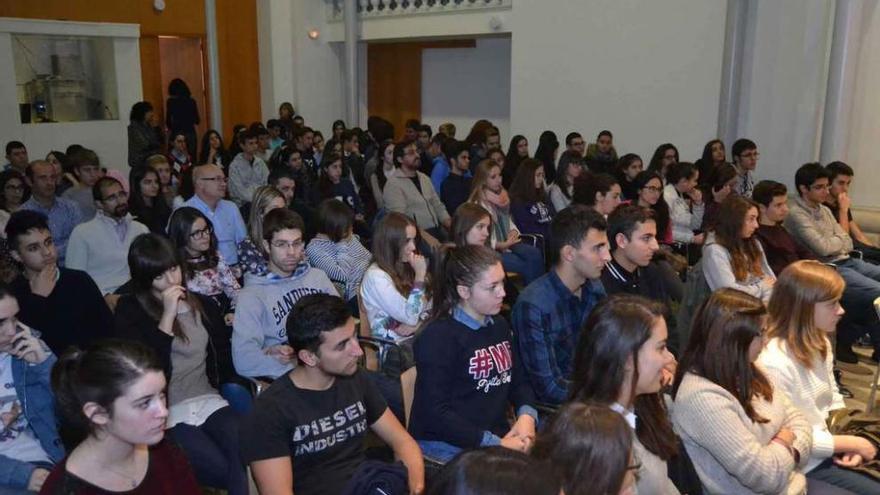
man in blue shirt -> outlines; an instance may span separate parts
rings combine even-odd
[[[581,327],[591,310],[605,294],[600,278],[605,264],[611,260],[606,232],[607,224],[603,216],[591,208],[581,205],[574,205],[559,212],[551,223],[551,235],[558,260],[552,270],[534,281],[522,292],[513,308],[512,324],[526,373],[539,401],[559,405],[567,399],[574,352]]]
[[[56,176],[54,168],[51,164],[43,160],[37,160],[29,164],[26,171],[32,190],[32,195],[30,199],[21,205],[21,209],[40,212],[47,216],[49,227],[57,249],[59,265],[63,266],[66,254],[67,243],[74,228],[83,221],[81,210],[77,204],[67,199],[55,197],[56,183]]]
[[[218,241],[218,249],[228,265],[232,266],[238,264],[237,246],[247,235],[245,224],[238,209],[233,202],[224,199],[227,187],[227,180],[221,168],[213,164],[199,165],[193,169],[194,196],[183,204],[198,209],[210,219],[213,225],[213,229]]]

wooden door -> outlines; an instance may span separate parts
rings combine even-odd
[[[193,37],[170,37],[160,36],[158,40],[160,73],[162,96],[161,105],[164,111],[164,104],[168,97],[168,86],[171,80],[179,78],[185,82],[189,88],[198,108],[200,121],[196,128],[197,140],[197,146],[200,146],[200,139],[208,128],[209,118],[209,109],[207,104],[206,67],[202,39]]]
[[[394,126],[396,138],[402,137],[405,123],[408,119],[421,119],[421,109],[422,45],[418,43],[370,43],[368,47],[368,115],[378,115],[390,121]]]

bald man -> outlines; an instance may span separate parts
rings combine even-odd
[[[184,206],[194,207],[202,212],[212,222],[214,231],[218,241],[218,248],[226,263],[232,266],[238,263],[237,248],[238,243],[245,239],[247,234],[244,222],[238,209],[233,202],[223,199],[226,195],[227,185],[227,180],[221,168],[213,164],[199,165],[193,169],[194,196],[185,202]]]

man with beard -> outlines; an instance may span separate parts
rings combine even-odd
[[[141,223],[134,220],[129,213],[128,194],[117,179],[105,177],[98,180],[92,188],[93,196],[97,210],[95,218],[79,225],[73,230],[68,245],[66,267],[84,271],[90,275],[104,295],[110,294],[130,279],[127,257],[131,243],[138,235],[148,233],[149,229]]]

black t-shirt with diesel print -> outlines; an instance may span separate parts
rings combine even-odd
[[[307,390],[296,387],[288,375],[283,376],[258,397],[254,407],[241,426],[241,450],[243,461],[248,462],[290,456],[293,469],[294,493],[308,495],[336,495],[341,492],[353,473],[364,459],[363,439],[369,427],[378,420],[387,408],[386,403],[373,383],[361,370],[350,377],[338,377],[330,389],[322,391]]]

